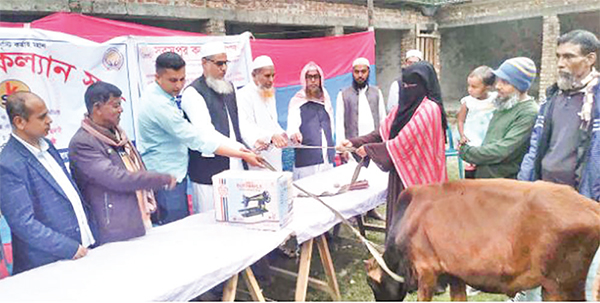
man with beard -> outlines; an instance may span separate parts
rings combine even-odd
[[[368,83],[370,72],[370,64],[367,58],[358,58],[353,63],[353,74],[352,85],[339,92],[336,101],[336,145],[340,145],[344,140],[366,135],[379,128],[380,121],[386,117],[386,114],[382,92],[378,87],[369,85]],[[380,220],[384,220],[374,209],[367,212],[367,216]],[[346,152],[341,155],[344,162],[350,160],[350,154]]]
[[[165,52],[157,57],[155,81],[146,88],[141,99],[138,119],[139,139],[139,147],[142,158],[149,170],[172,175],[177,179],[177,185],[172,189],[164,189],[156,191],[157,210],[152,217],[153,223],[163,225],[184,218],[190,214],[187,199],[187,175],[189,158],[187,149],[230,157],[242,158],[250,163],[258,164],[256,155],[244,149],[233,148],[212,128],[200,127],[191,123],[184,118],[180,93],[185,83],[186,76],[185,61],[178,54],[171,52]]]
[[[252,74],[253,80],[237,92],[236,96],[238,102],[242,137],[245,143],[260,151],[262,156],[278,171],[282,171],[282,157],[281,148],[287,146],[288,139],[285,132],[278,123],[278,119],[276,105],[274,84],[275,70],[274,65],[270,57],[266,56],[259,56],[253,61],[252,68]]]
[[[309,148],[296,148],[293,175],[294,180],[300,179],[333,168],[335,154],[333,136],[333,111],[329,95],[324,87],[324,74],[321,68],[314,62],[310,62],[302,69],[300,80],[303,88],[295,94],[290,101],[288,111],[288,124],[287,131],[292,142],[296,144],[301,144]],[[321,148],[311,148],[309,146],[323,147]]]
[[[600,106],[598,102],[600,95],[599,74],[594,67],[600,47],[600,41],[593,33],[583,30],[575,30],[561,36],[557,41],[558,81],[546,90],[547,100],[541,107],[532,133],[529,151],[525,156],[517,179],[528,181],[543,180],[568,185],[574,188],[581,194],[596,201],[600,201],[600,135]],[[529,301],[541,299],[539,288],[525,296],[517,296],[517,300],[522,299]],[[599,253],[589,271],[597,273],[600,263]],[[595,301],[600,295],[600,289],[595,289]]]
[[[531,130],[534,124],[538,108],[533,98],[527,94],[536,73],[536,68],[534,63],[531,59],[523,57],[507,59],[497,70],[493,71],[497,78],[496,87],[498,91],[498,96],[494,101],[495,110],[489,125],[482,145],[477,147],[464,144],[460,147],[460,155],[465,161],[477,165],[476,178],[516,178],[522,160],[529,147],[529,139]]]
[[[213,197],[212,176],[226,170],[243,170],[248,168],[248,164],[256,166],[261,166],[256,155],[243,146],[240,130],[236,97],[233,84],[224,79],[227,69],[228,60],[224,44],[220,42],[210,42],[202,46],[202,61],[203,75],[191,83],[184,91],[182,97],[181,107],[187,118],[195,128],[210,130],[212,136],[220,137],[222,142],[234,150],[240,150],[246,153],[250,153],[253,157],[243,157],[244,162],[238,158],[230,158],[204,151],[189,150],[189,158],[188,173],[193,184],[195,204],[199,206],[199,211],[204,212],[214,209]]]

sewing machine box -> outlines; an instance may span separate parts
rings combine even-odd
[[[276,231],[285,226],[291,218],[293,207],[292,173],[288,172],[253,171],[236,171],[228,170],[212,176],[216,218],[216,220],[244,224],[247,228]]]

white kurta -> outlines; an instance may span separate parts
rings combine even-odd
[[[394,81],[390,86],[388,96],[387,111],[390,113],[394,106],[398,105],[399,99],[399,88],[398,81]]]
[[[262,140],[269,143],[273,135],[286,133],[279,124],[276,106],[276,101],[274,97],[270,98],[266,100],[261,97],[259,89],[252,81],[238,91],[236,96],[237,100],[241,135],[245,143],[250,147],[254,147],[257,140]],[[260,153],[277,171],[282,171],[282,150],[271,145],[269,149]],[[265,168],[250,167],[250,169],[265,170]]]
[[[211,121],[211,117],[204,99],[193,87],[189,87],[184,90],[182,97],[181,108],[186,114],[191,123],[195,126],[204,129],[212,129],[212,135],[217,137],[221,136],[226,145],[237,150],[244,146],[236,141],[235,134],[230,114],[228,112],[230,134],[228,138],[217,131]],[[214,209],[214,201],[212,189],[212,185],[208,185],[196,183],[191,183],[194,191],[193,198],[194,208],[201,212],[209,211]],[[230,158],[229,162],[230,166],[230,170],[243,170],[242,160],[238,158]],[[214,155],[202,154],[205,157],[214,157]]]
[[[369,103],[366,94],[367,87],[359,90],[358,107],[358,136],[362,136],[371,133],[374,129],[374,124],[373,117]],[[336,101],[336,145],[340,145],[341,142],[346,139],[345,132],[345,109],[342,90],[338,94]],[[378,109],[380,121],[381,121],[387,117],[386,110],[382,93],[378,88]]]

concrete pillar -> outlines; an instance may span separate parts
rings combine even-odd
[[[216,19],[210,19],[208,20],[207,20],[203,27],[202,32],[207,34],[210,35],[226,35],[226,29],[225,22],[224,20]]]
[[[557,15],[543,16],[542,51],[541,64],[539,78],[540,76],[539,95],[539,100],[545,100],[545,92],[546,88],[555,82],[557,78],[557,63],[556,56],[557,40],[560,35],[560,22]]]
[[[400,77],[401,67],[403,61],[401,45],[399,42],[403,36],[404,31],[396,30],[375,29],[376,44],[375,48],[376,56],[376,74],[377,84],[384,94],[384,98],[387,104],[389,89],[391,84]]]
[[[335,27],[331,27],[327,28],[326,32],[326,36],[340,36],[344,34],[344,27],[342,26],[333,26]]]

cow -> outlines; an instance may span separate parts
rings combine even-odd
[[[543,300],[585,300],[585,285],[589,267],[600,242],[600,204],[579,194],[571,187],[542,181],[530,182],[502,179],[465,180],[407,188],[397,199],[398,207],[386,240],[383,258],[390,269],[404,278],[404,283],[396,282],[372,260],[367,261],[368,280],[377,301],[402,301],[407,293],[417,290],[419,301],[430,301],[438,282],[449,283],[451,300],[466,301],[465,284],[489,293],[502,293],[512,297],[519,291],[541,286]]]

